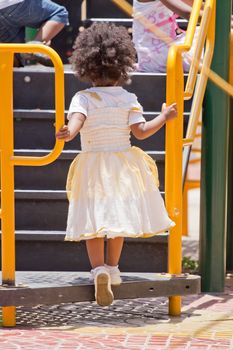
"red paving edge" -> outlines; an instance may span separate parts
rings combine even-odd
[[[163,336],[159,334],[149,335],[131,335],[127,334],[123,335],[89,334],[78,334],[77,331],[73,332],[64,330],[59,331],[50,329],[42,330],[37,330],[23,329],[19,330],[11,329],[0,329],[0,349],[9,350],[17,349],[30,350],[35,350],[40,348],[48,350],[51,349],[76,349],[80,350],[99,349],[118,350],[122,349],[143,350],[183,349],[198,350],[200,349],[217,350],[233,349],[231,345],[232,340],[199,338],[194,339],[191,337],[183,336],[167,335]]]
[[[208,294],[202,294],[183,298],[183,310],[189,311],[189,316],[185,317],[186,325],[186,331],[183,324],[184,318],[174,321],[171,325],[171,331],[165,332],[163,326],[167,324],[158,318],[153,325],[143,325],[140,327],[126,327],[117,325],[109,327],[109,324],[104,324],[90,327],[84,321],[83,326],[69,326],[69,328],[60,327],[54,328],[31,328],[27,327],[5,328],[0,328],[0,350],[36,350],[40,349],[51,350],[67,349],[74,350],[119,350],[123,349],[132,350],[169,350],[173,349],[180,350],[233,350],[233,278],[231,277],[226,286],[225,293],[212,295]],[[192,330],[196,325],[201,326],[198,332]],[[208,323],[208,327],[202,326],[203,321]],[[199,318],[199,314],[204,316],[204,318]],[[157,328],[161,326],[161,331]],[[157,327],[154,331],[152,327]],[[173,329],[177,329],[176,333]],[[193,338],[190,334],[194,334]],[[189,323],[188,329],[187,322]]]

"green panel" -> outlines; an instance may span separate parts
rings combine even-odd
[[[203,119],[202,142],[202,160],[201,183],[201,206],[200,229],[200,271],[202,278],[202,290],[206,292],[221,292],[224,290],[226,245],[226,210],[227,168],[228,139],[229,121],[229,96],[210,81],[207,87],[204,104]],[[216,41],[213,61],[211,69],[226,80],[229,78],[229,40],[230,28],[231,0],[217,0],[216,31]]]
[[[228,168],[228,197],[227,218],[227,271],[233,271],[233,211],[232,213],[233,207],[233,99],[231,99],[230,104],[230,112],[229,133],[229,147]]]

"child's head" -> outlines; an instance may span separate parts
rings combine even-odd
[[[136,52],[130,37],[127,31],[124,27],[118,27],[113,24],[103,23],[94,23],[93,25],[79,34],[75,42],[73,53],[70,60],[74,71],[78,78],[84,81],[92,82],[95,85],[103,86],[119,84],[120,85],[128,80],[128,73],[133,70],[136,57]]]

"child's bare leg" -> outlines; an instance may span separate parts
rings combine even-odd
[[[111,282],[109,274],[104,266],[104,238],[94,238],[86,241],[86,245],[89,258],[91,265],[93,270],[91,272],[93,276],[94,280],[95,292],[95,298],[97,303],[101,306],[108,306],[113,302],[114,298],[111,288]]]
[[[104,238],[95,238],[86,241],[86,245],[89,259],[92,267],[93,269],[96,267],[105,265],[104,264]]]
[[[107,251],[106,264],[110,266],[117,266],[119,262],[120,257],[124,241],[124,238],[122,237],[118,237],[116,238],[107,240]]]
[[[57,35],[63,28],[65,24],[60,22],[52,21],[52,20],[44,23],[39,30],[35,38],[33,39],[36,41],[41,41],[47,43]]]

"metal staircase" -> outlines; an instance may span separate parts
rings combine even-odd
[[[39,67],[16,69],[14,73],[14,88],[15,154],[11,156],[13,149],[11,102],[11,62],[13,62],[13,52],[25,52],[25,45],[0,45],[5,56],[0,57],[0,67],[4,73],[0,77],[0,102],[6,115],[6,125],[9,129],[9,143],[4,132],[3,113],[1,117],[1,135],[2,167],[2,210],[1,215],[3,228],[2,241],[4,247],[2,287],[0,288],[1,304],[3,308],[3,321],[5,326],[15,325],[14,306],[71,301],[93,300],[93,286],[89,283],[69,282],[58,285],[47,284],[43,286],[33,285],[15,285],[13,237],[14,232],[13,221],[9,220],[10,215],[6,217],[8,191],[10,204],[9,213],[13,212],[14,207],[11,194],[13,167],[16,166],[15,178],[17,257],[20,266],[23,261],[27,265],[19,267],[25,270],[40,270],[41,265],[55,270],[85,270],[90,268],[85,256],[78,255],[81,244],[63,243],[58,247],[55,242],[61,243],[64,237],[65,217],[67,210],[67,203],[64,187],[68,164],[67,160],[71,159],[80,148],[78,139],[67,145],[56,163],[43,168],[43,173],[32,165],[44,165],[54,161],[61,151],[63,145],[56,142],[55,148],[48,157],[37,158],[51,148],[51,137],[54,133],[53,126],[53,115],[56,104],[56,128],[62,125],[63,97],[63,78],[60,74],[61,90],[58,89],[56,76],[52,69],[40,69]],[[178,107],[178,118],[170,122],[166,130],[166,173],[171,174],[168,180],[166,175],[166,192],[168,211],[177,224],[169,239],[169,273],[153,274],[152,278],[146,274],[141,278],[126,280],[120,287],[114,288],[115,298],[133,298],[149,296],[169,296],[169,312],[173,315],[180,315],[181,303],[180,295],[198,292],[200,287],[200,277],[180,274],[181,259],[182,199],[182,152],[183,146],[191,143],[192,129],[189,138],[184,139],[183,130],[183,100],[192,96],[196,74],[191,74],[184,91],[181,56],[180,52],[190,48],[193,34],[202,0],[196,0],[195,10],[191,17],[186,44],[179,47],[173,47],[168,57],[168,75],[162,74],[147,74],[137,73],[132,75],[132,84],[125,88],[136,93],[140,103],[144,106],[145,116],[148,119],[160,112],[161,103],[166,100],[168,104],[176,100]],[[167,235],[159,235],[149,240],[127,240],[125,246],[120,264],[122,271],[154,272],[167,271]],[[161,162],[159,168],[161,184],[164,184],[164,129],[139,146]],[[67,110],[71,95],[86,86],[75,80],[68,67],[65,72],[65,107]],[[207,60],[210,65],[213,42],[209,33],[213,33],[214,0],[206,0],[206,15],[211,20],[207,40]],[[27,50],[44,52],[48,50],[53,57],[57,55],[50,50],[32,44]],[[57,263],[62,254],[67,264],[65,269]],[[57,57],[54,61],[57,74],[61,66]],[[186,116],[190,109],[190,101],[184,105]],[[206,82],[204,74],[201,74],[203,88]],[[200,87],[199,101],[201,101],[203,91]],[[29,143],[30,150],[23,147],[24,143]],[[55,106],[53,92],[54,84],[56,93]],[[195,66],[191,66],[192,73],[197,73]],[[8,253],[7,249],[7,235],[10,240]],[[72,266],[73,256],[77,258]],[[10,174],[8,182],[6,173]],[[165,81],[167,90],[165,97]],[[44,135],[49,136],[44,141]],[[202,40],[204,46],[205,35]],[[9,232],[5,229],[9,225]]]

